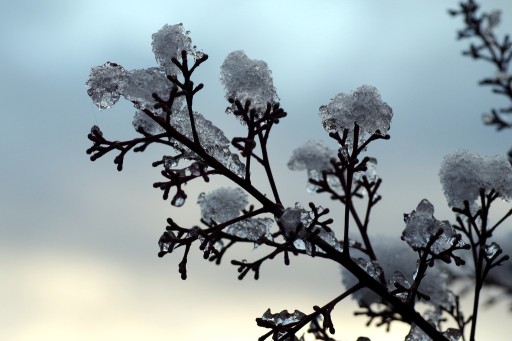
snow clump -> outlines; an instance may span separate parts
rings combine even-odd
[[[255,60],[248,58],[244,51],[234,51],[227,56],[221,67],[220,79],[225,89],[225,95],[228,100],[231,98],[238,100],[244,105],[247,100],[251,99],[251,107],[256,109],[259,112],[265,112],[268,102],[272,105],[279,102],[279,98],[274,87],[271,72],[266,62],[259,60]],[[234,104],[225,111],[231,114],[236,108]]]
[[[366,133],[372,134],[379,130],[381,135],[385,135],[390,128],[390,124],[393,114],[392,110],[385,101],[383,102],[377,88],[369,85],[362,85],[350,94],[341,93],[337,95],[326,105],[320,107],[319,113],[325,130],[330,133],[338,132],[341,134],[346,129],[353,132],[354,124],[357,123],[360,129],[360,138],[362,139]],[[354,135],[349,134],[347,138],[347,142],[350,147]]]
[[[441,164],[439,175],[444,192],[450,206],[460,208],[464,206],[463,202],[467,200],[471,206],[475,207],[475,202],[479,197],[479,192],[480,188],[484,188],[487,193],[492,189],[499,193],[500,197],[505,200],[512,198],[512,167],[508,160],[503,156],[484,156],[472,153],[466,150],[459,150],[445,156]]]

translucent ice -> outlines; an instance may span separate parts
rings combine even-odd
[[[102,109],[110,108],[112,106],[120,99],[120,90],[124,85],[127,73],[123,67],[114,63],[108,62],[103,65],[91,69],[91,72],[86,83],[87,88],[87,92],[93,101],[95,105]]]
[[[353,258],[354,262],[357,264],[364,270],[372,277],[377,280],[378,280],[381,274],[382,274],[382,270],[379,264],[376,262],[362,258]]]
[[[356,172],[354,175],[354,179],[355,181],[362,180],[362,176],[366,176],[367,180],[370,182],[377,180],[378,177],[376,169],[377,165],[377,160],[372,157],[366,162],[367,170],[365,171]]]
[[[261,319],[264,321],[268,322],[275,326],[279,325],[284,326],[294,323],[296,323],[306,316],[305,314],[300,311],[296,310],[292,313],[290,313],[286,310],[281,311],[280,313],[272,314],[269,308],[263,315]]]
[[[237,223],[230,225],[225,232],[230,235],[249,240],[256,242],[260,241],[263,239],[271,239],[270,233],[270,229],[275,221],[270,218],[249,218]]]
[[[489,259],[493,258],[501,249],[499,245],[495,242],[493,242],[489,245],[486,245],[484,249],[485,253],[485,256]]]
[[[153,110],[154,106],[157,103],[151,94],[155,93],[164,99],[168,99],[172,85],[160,68],[149,68],[147,69],[140,69],[132,70],[126,73],[125,81],[121,89],[121,94],[128,100],[134,102],[135,106],[140,109],[148,109]]]
[[[195,55],[195,51],[193,51],[191,39],[181,23],[180,24],[170,25],[165,25],[157,32],[152,35],[152,46],[157,62],[165,71],[169,75],[177,74],[179,70],[175,64],[171,60],[173,57],[178,59],[181,63],[181,51],[184,50],[190,55]]]
[[[379,92],[375,87],[367,85],[363,85],[350,94],[341,93],[335,96],[327,105],[321,106],[319,114],[322,120],[323,125],[326,131],[331,132],[338,132],[342,133],[346,128],[352,131],[355,123],[359,125],[361,139],[365,133],[371,134],[378,130],[383,134],[387,134],[393,114],[392,110],[386,103],[382,101]],[[350,144],[353,138],[352,134],[348,134],[347,142]]]
[[[398,271],[395,271],[391,280],[389,280],[388,285],[388,291],[392,291],[397,290],[397,288],[396,284],[400,284],[403,288],[408,289],[410,288],[410,284],[405,277],[402,272]],[[394,295],[404,301],[407,297],[408,293],[405,291]]]
[[[132,123],[136,131],[142,130],[147,133],[154,135],[164,132],[164,130],[162,127],[146,114],[139,109],[135,114]]]
[[[327,232],[320,226],[316,226],[312,227],[310,226],[313,220],[313,213],[304,209],[299,203],[296,203],[295,207],[288,207],[277,220],[282,228],[285,238],[294,240],[294,246],[300,250],[306,250],[307,254],[311,254],[313,247],[312,243],[307,239],[313,231],[324,241],[336,250],[341,252],[343,249],[341,243],[337,240],[333,231]],[[305,229],[308,228],[310,232]]]
[[[218,223],[222,223],[240,216],[241,212],[248,204],[248,197],[246,193],[239,188],[219,188],[207,194],[203,193],[199,194],[198,203],[200,206],[202,219],[208,222],[212,220]]]
[[[319,141],[310,140],[300,147],[295,149],[288,163],[288,168],[295,171],[308,170],[319,170],[317,171],[327,170],[332,168],[330,161],[331,158],[337,159],[335,151],[327,147],[323,142]]]
[[[234,51],[227,56],[221,67],[220,79],[225,89],[226,99],[232,98],[240,100],[243,105],[247,99],[251,99],[252,107],[261,112],[266,110],[267,102],[273,104],[279,101],[273,82],[270,70],[265,62],[260,60],[255,60],[248,58],[244,51]],[[232,109],[235,109],[233,104]]]
[[[459,150],[451,154],[446,155],[442,161],[439,173],[441,183],[449,205],[452,207],[463,207],[464,199],[474,205],[479,196],[479,189],[484,188],[487,192],[493,189],[498,192],[501,198],[508,201],[512,196],[512,166],[504,156],[483,156],[475,154],[465,150]]]
[[[406,220],[406,226],[402,234],[402,239],[408,243],[414,250],[424,247],[426,247],[432,235],[435,235],[440,228],[443,231],[440,237],[433,243],[431,250],[437,254],[451,247],[451,241],[455,234],[449,222],[436,220],[433,215],[434,211],[433,205],[427,200],[423,199],[418,205],[416,209],[409,214]]]
[[[245,173],[245,166],[240,160],[238,155],[230,152],[230,141],[227,139],[222,130],[217,127],[210,121],[206,119],[203,115],[198,112],[194,112],[194,119],[200,142],[203,148],[212,156],[233,172],[239,176],[243,176]],[[192,128],[187,106],[182,109],[171,117],[171,125],[184,135],[193,140]],[[196,158],[192,152],[188,152],[187,158],[192,159]]]

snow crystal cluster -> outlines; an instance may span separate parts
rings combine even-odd
[[[402,233],[402,239],[407,242],[412,249],[415,250],[426,247],[431,237],[436,234],[441,229],[442,233],[432,246],[431,251],[437,254],[448,249],[452,246],[452,241],[456,234],[448,221],[440,221],[434,218],[434,207],[428,200],[424,199],[417,205],[419,206],[409,214],[405,216],[406,227]]]
[[[243,210],[248,204],[248,197],[246,193],[239,188],[219,188],[207,194],[201,193],[198,198],[198,203],[201,210],[201,216],[204,221],[209,222],[214,221],[217,225],[239,217]],[[274,222],[271,218],[248,218],[233,224],[229,225],[225,232],[233,236],[250,240],[256,242],[264,238],[270,239],[270,230]]]
[[[158,64],[162,67],[166,74],[171,75],[178,74],[179,71],[177,67],[171,60],[171,58],[180,56],[181,51],[185,50],[189,56],[191,56],[197,59],[201,58],[203,54],[195,49],[189,36],[189,32],[184,30],[182,23],[174,25],[165,25],[157,32],[152,35],[152,47]]]
[[[417,255],[411,248],[405,247],[399,239],[382,236],[378,236],[379,243],[372,244],[378,260],[378,263],[369,260],[366,255],[356,249],[351,249],[351,254],[355,262],[369,273],[372,277],[377,278],[383,273],[388,284],[388,289],[390,292],[396,289],[394,284],[396,280],[400,284],[407,289],[414,280],[417,267]],[[454,295],[448,288],[448,283],[449,277],[445,272],[437,267],[433,267],[428,269],[426,276],[422,280],[419,290],[424,293],[430,295],[430,301],[427,302],[435,306],[440,305],[448,309],[454,302]],[[368,306],[374,303],[382,303],[381,297],[374,293],[368,289],[362,289],[351,295],[361,306]],[[358,282],[357,278],[350,273],[349,271],[342,267],[341,270],[343,283],[346,288],[350,288]],[[398,298],[403,299],[406,297],[402,294],[397,294]]]
[[[164,100],[169,97],[173,84],[168,80],[167,75],[175,75],[180,71],[170,59],[175,58],[181,59],[180,54],[183,49],[188,55],[197,59],[203,55],[192,46],[190,37],[181,24],[175,25],[166,25],[152,36],[153,42],[153,50],[159,67],[154,67],[128,71],[118,64],[108,62],[92,69],[88,81],[86,82],[88,94],[96,105],[101,109],[109,108],[115,104],[121,96],[132,102],[138,110],[135,114],[133,121],[134,128],[138,131],[143,131],[150,134],[164,133],[162,126],[146,114],[143,110],[151,110],[156,116],[165,117],[163,110],[154,108],[156,101],[153,97],[154,92]],[[238,155],[230,152],[230,142],[221,130],[199,113],[195,111],[194,116],[200,142],[205,150],[238,176],[243,176],[245,172],[245,166],[239,159]],[[193,138],[188,109],[182,96],[174,100],[172,108],[171,125],[179,132],[191,139]],[[197,156],[185,147],[174,141],[175,148],[183,154],[182,158],[188,160],[198,160]]]
[[[329,148],[321,141],[310,140],[300,147],[294,150],[290,159],[287,164],[289,169],[293,171],[298,171],[307,170],[308,179],[319,181],[323,179],[323,171],[333,171],[333,167],[331,163],[331,159],[339,160],[337,152]],[[361,171],[354,173],[353,182],[361,181],[364,175],[370,183],[378,178],[376,170],[377,160],[374,158],[369,158],[366,171]],[[326,180],[332,190],[343,196],[343,189],[340,181],[338,177],[332,174],[327,174]],[[308,182],[306,189],[310,193],[316,193],[319,187],[316,185]]]
[[[247,99],[251,99],[251,107],[260,112],[265,112],[268,103],[273,104],[280,102],[274,87],[271,72],[266,62],[259,60],[255,60],[248,58],[244,51],[234,51],[227,56],[221,67],[220,79],[225,89],[226,100],[232,98],[239,101],[244,105]],[[225,111],[230,114],[235,108],[234,104]]]
[[[284,237],[288,240],[293,240],[293,244],[296,249],[306,251],[307,254],[311,255],[313,251],[313,244],[307,240],[310,234],[310,233],[318,231],[318,235],[321,239],[340,252],[343,250],[341,243],[337,240],[333,231],[327,232],[320,226],[310,227],[314,217],[312,212],[306,210],[297,202],[294,207],[287,207],[281,216],[276,219],[283,231]],[[318,210],[323,210],[320,206]],[[311,232],[306,232],[307,228]]]
[[[182,24],[172,25],[166,25],[152,36],[153,40],[153,49],[159,66],[146,69],[139,69],[128,71],[118,64],[108,62],[92,69],[89,78],[86,83],[89,95],[97,106],[101,109],[109,108],[116,103],[121,95],[130,101],[134,102],[139,109],[152,109],[155,102],[151,94],[156,93],[163,98],[168,97],[172,84],[165,75],[175,75],[179,71],[170,59],[180,57],[180,51],[184,50],[195,57],[199,54],[191,47],[191,39],[184,30]]]
[[[272,325],[276,326],[281,325],[279,326],[284,326],[298,322],[306,316],[302,311],[296,310],[292,313],[290,313],[286,310],[281,311],[280,313],[272,314],[269,308],[263,315],[261,319],[266,322],[270,323]]]
[[[341,93],[335,96],[327,105],[321,106],[319,114],[321,118],[324,129],[330,133],[338,132],[341,133],[346,129],[353,130],[355,122],[360,128],[360,136],[362,139],[365,133],[372,134],[379,130],[381,134],[387,134],[393,114],[392,110],[387,103],[383,102],[379,93],[375,87],[367,85],[363,85],[350,94]],[[353,140],[352,134],[348,134],[347,141],[350,145]]]
[[[472,153],[465,150],[458,150],[456,152],[446,155],[442,161],[439,173],[441,183],[446,197],[450,206],[455,207],[462,208],[466,199],[473,207],[479,196],[479,191],[482,187],[488,192],[492,189],[498,192],[501,198],[505,200],[512,198],[512,167],[508,160],[503,156],[484,156]]]
[[[323,142],[311,140],[302,146],[294,150],[292,155],[288,163],[288,167],[290,170],[297,171],[307,170],[308,178],[318,181],[322,180],[322,171],[332,170],[332,165],[330,162],[331,159],[337,159],[337,155],[335,151],[326,146]],[[315,193],[318,188],[319,187],[308,182],[307,187],[308,192]],[[328,176],[329,179],[336,183],[335,188],[341,188],[341,185],[338,179],[332,176]]]

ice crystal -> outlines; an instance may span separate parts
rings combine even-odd
[[[493,271],[490,271],[488,275],[488,282],[492,283],[502,287],[507,290],[509,294],[512,294],[512,262],[509,258],[509,260],[504,262],[501,266]],[[512,257],[512,232],[508,232],[506,235],[500,236],[499,241],[499,246],[503,253],[501,254]]]
[[[241,238],[256,242],[262,241],[264,239],[271,239],[270,233],[270,229],[275,221],[270,218],[249,218],[240,222],[230,225],[225,232],[230,235]]]
[[[377,163],[377,159],[372,157],[370,157],[366,164],[367,169],[364,171],[356,172],[354,175],[354,180],[357,181],[362,181],[363,176],[367,176],[366,177],[369,182],[372,182],[378,179],[378,177],[376,169]]]
[[[389,280],[388,285],[388,291],[392,292],[393,291],[398,289],[397,284],[406,289],[410,289],[410,284],[405,277],[403,273],[399,271],[395,271],[391,280]],[[395,296],[402,300],[403,301],[405,301],[408,295],[408,291],[403,291],[395,294]]]
[[[406,226],[402,234],[402,239],[404,240],[415,250],[426,247],[431,237],[437,233],[441,229],[442,233],[432,246],[431,251],[437,254],[451,247],[452,238],[454,237],[455,233],[448,221],[438,221],[433,215],[434,211],[434,207],[428,200],[424,199],[418,204],[416,209],[409,214],[406,220]]]
[[[180,207],[184,205],[186,200],[187,196],[184,191],[179,190],[175,195],[171,201],[171,204],[176,207]]]
[[[90,96],[95,105],[102,109],[111,108],[119,99],[121,94],[119,89],[123,88],[126,78],[127,72],[123,67],[114,63],[108,62],[103,65],[92,68],[88,79],[86,83],[88,96]]]
[[[281,325],[279,326],[284,326],[298,322],[306,316],[302,311],[296,310],[292,313],[290,313],[286,310],[281,311],[280,313],[272,314],[269,308],[263,315],[261,319],[266,322],[272,325],[276,326]]]
[[[319,170],[317,171],[327,170],[332,168],[330,161],[332,158],[336,159],[336,152],[325,145],[323,142],[319,141],[310,140],[302,146],[295,149],[288,163],[288,168],[295,171],[308,170]]]
[[[156,134],[163,133],[164,129],[154,120],[147,115],[147,114],[140,110],[135,113],[132,123],[136,131],[143,131],[150,134],[154,135]]]
[[[381,134],[387,134],[393,114],[392,110],[387,103],[383,102],[379,93],[375,87],[367,85],[363,85],[350,94],[341,93],[335,96],[327,105],[321,106],[319,114],[321,118],[325,130],[331,133],[337,132],[341,133],[346,129],[353,130],[355,122],[359,126],[361,139],[367,133],[372,134],[379,130]],[[350,133],[347,138],[349,146],[354,137]]]
[[[502,251],[500,247],[497,243],[493,242],[489,245],[486,245],[484,249],[486,258],[491,259],[498,253]]]
[[[240,216],[241,212],[248,204],[248,196],[241,188],[219,188],[207,194],[203,193],[199,194],[198,203],[200,206],[202,219],[208,222],[213,220],[217,223],[222,223]]]
[[[378,280],[382,273],[382,270],[380,266],[377,262],[369,260],[362,258],[353,258],[353,261],[373,278],[377,280]]]
[[[186,50],[188,55],[196,56],[196,53],[193,48],[191,39],[181,23],[180,24],[170,25],[165,25],[157,32],[152,35],[152,46],[157,62],[163,69],[167,75],[176,75],[179,71],[178,67],[170,60],[174,57],[181,61],[181,51]]]
[[[194,119],[200,143],[207,153],[214,157],[230,170],[239,176],[245,175],[245,166],[240,160],[238,155],[230,152],[229,148],[230,142],[226,137],[221,129],[215,126],[212,122],[208,120],[200,113],[194,112]],[[188,138],[193,140],[192,128],[188,111],[188,108],[184,107],[182,110],[174,114],[171,118],[171,125]],[[196,159],[195,154],[188,150],[184,158],[192,159]]]
[[[288,163],[288,169],[296,171],[307,170],[309,179],[319,181],[323,178],[322,171],[329,170],[333,168],[330,162],[331,159],[336,159],[337,157],[335,151],[327,147],[323,142],[319,141],[310,140],[302,146],[294,150],[292,155]],[[307,188],[308,192],[315,193],[318,188],[319,187],[309,182],[308,183]]]
[[[493,189],[498,192],[501,198],[508,201],[512,196],[512,166],[504,156],[484,156],[475,154],[465,150],[458,150],[456,152],[446,155],[442,161],[439,173],[441,183],[449,205],[452,207],[463,207],[463,202],[466,200],[474,206],[475,202],[478,198],[480,188],[484,188],[487,192]]]
[[[221,67],[220,79],[225,89],[226,99],[232,98],[237,99],[244,105],[247,99],[251,99],[252,107],[261,112],[265,111],[267,106],[267,102],[274,104],[279,101],[273,82],[270,70],[266,62],[259,60],[255,60],[248,58],[244,51],[234,51],[229,54],[224,61]],[[229,113],[235,108],[234,105],[227,111]]]
[[[168,98],[172,87],[172,83],[167,78],[160,68],[152,67],[154,68],[130,70],[126,75],[126,80],[121,89],[121,94],[128,100],[133,102],[137,108],[153,110],[154,106],[157,102],[153,97],[153,93],[155,93],[164,99]],[[178,101],[182,101],[180,98]]]
[[[276,220],[280,225],[283,230],[284,236],[289,240],[293,240],[293,244],[297,249],[306,251],[307,254],[312,255],[313,245],[307,238],[313,233],[316,233],[322,240],[340,252],[343,250],[341,243],[337,239],[333,231],[328,232],[319,226],[310,226],[313,221],[313,213],[304,209],[299,203],[296,203],[295,207],[286,208],[282,215],[278,218]]]

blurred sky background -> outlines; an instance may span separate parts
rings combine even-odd
[[[330,207],[335,219],[340,209],[321,196],[313,197],[305,192],[306,173],[290,173],[285,165],[294,148],[312,138],[330,142],[319,121],[318,108],[340,92],[348,92],[363,84],[375,85],[394,112],[389,140],[371,144],[367,155],[377,156],[383,199],[373,214],[371,230],[398,238],[403,228],[403,213],[412,211],[423,197],[435,204],[437,219],[453,219],[438,180],[438,167],[444,155],[462,147],[486,155],[503,154],[512,146],[509,131],[499,133],[481,123],[481,113],[507,102],[476,83],[495,71],[491,66],[460,56],[468,42],[456,42],[456,30],[462,27],[461,19],[447,16],[447,9],[456,5],[456,1],[340,1],[171,1],[42,1],[3,1],[0,13],[0,98],[2,102],[0,133],[0,340],[255,340],[265,332],[253,320],[270,307],[275,312],[290,308],[310,312],[313,304],[323,305],[343,291],[338,267],[318,259],[295,257],[287,268],[280,258],[263,266],[260,280],[238,280],[236,268],[227,262],[219,267],[204,261],[197,249],[191,251],[188,281],[180,280],[177,268],[182,252],[157,259],[157,243],[169,216],[188,226],[198,223],[197,195],[227,183],[216,179],[206,186],[199,182],[187,185],[189,200],[182,209],[172,208],[151,185],[162,178],[150,162],[159,159],[164,150],[152,149],[143,154],[128,154],[123,173],[116,172],[112,154],[92,163],[84,152],[91,144],[86,137],[92,125],[99,125],[109,139],[124,139],[135,136],[131,125],[134,109],[122,100],[112,109],[99,112],[87,95],[85,84],[91,68],[112,60],[128,69],[157,66],[151,48],[151,35],[165,24],[183,23],[194,43],[211,57],[196,72],[195,80],[206,85],[195,100],[196,108],[232,137],[243,130],[236,120],[223,114],[227,104],[218,78],[220,65],[229,52],[243,48],[250,58],[265,60],[273,72],[274,83],[288,116],[274,131],[270,148],[278,185],[286,205],[314,201]],[[395,324],[388,335],[381,329],[365,328],[366,318],[353,318],[354,301],[343,301],[335,310],[336,339],[352,341],[362,334],[375,340],[402,340],[409,328]],[[511,316],[503,302],[481,313],[479,340],[506,340],[512,332]],[[485,1],[484,7],[504,10],[499,32],[512,32],[511,1]],[[249,247],[236,250],[228,259],[256,259]]]

